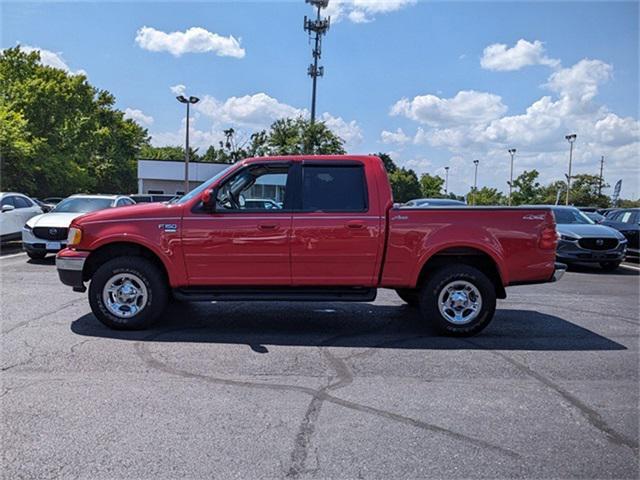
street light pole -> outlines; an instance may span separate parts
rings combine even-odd
[[[512,204],[512,198],[513,178],[513,174],[514,158],[516,151],[515,147],[508,150],[508,151],[511,156],[510,171],[510,179],[508,183],[509,184],[509,188],[508,205],[511,206]]]
[[[449,166],[445,166],[445,195],[448,195],[448,185],[449,171],[450,167]]]
[[[571,181],[572,159],[573,145],[577,137],[577,134],[570,134],[565,136],[566,140],[569,142],[570,146],[569,165],[567,179],[567,184],[566,201],[565,203],[568,207],[569,203],[570,195]]]
[[[477,204],[476,203],[477,184],[477,180],[478,170],[479,160],[475,159],[473,162],[475,166],[474,180],[473,195],[473,205]]]
[[[189,137],[190,109],[190,105],[195,104],[199,102],[199,98],[192,96],[186,97],[182,95],[175,97],[181,103],[186,104],[186,122],[185,145],[185,167],[184,190],[185,194],[190,191],[189,184],[189,157],[190,153],[189,148]]]

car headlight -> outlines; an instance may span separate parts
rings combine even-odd
[[[560,235],[561,240],[563,240],[573,242],[578,240],[578,238],[565,235]]]
[[[67,240],[67,246],[74,246],[79,244],[82,238],[82,230],[78,228],[74,227],[73,227],[69,229]]]
[[[23,227],[23,229],[26,231],[30,231],[28,232],[32,231],[32,227],[31,227],[27,224],[26,223]]]

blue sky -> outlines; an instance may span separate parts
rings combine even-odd
[[[326,76],[319,80],[318,110],[331,127],[347,140],[350,153],[391,152],[396,162],[422,172],[442,174],[444,166],[450,166],[450,190],[465,193],[473,181],[473,158],[480,159],[479,184],[506,189],[508,169],[507,147],[517,147],[515,174],[537,167],[544,182],[560,179],[566,173],[568,149],[564,134],[577,132],[574,173],[598,173],[600,155],[605,155],[605,177],[611,184],[623,177],[623,197],[637,197],[639,165],[638,58],[638,2],[434,2],[357,0],[343,3],[330,2],[333,24],[324,42],[322,62]],[[173,92],[183,90],[204,99],[194,113],[193,140],[202,147],[219,139],[222,129],[232,126],[245,136],[283,114],[308,114],[311,84],[306,72],[312,51],[302,27],[302,17],[313,10],[301,0],[293,2],[67,3],[2,3],[2,48],[19,43],[48,52],[46,62],[85,72],[91,83],[115,94],[118,106],[146,125],[156,144],[180,144],[184,133],[184,113]]]

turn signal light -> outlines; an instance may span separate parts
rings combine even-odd
[[[81,229],[73,227],[69,229],[67,240],[67,246],[75,246],[79,244],[82,238],[82,233]]]

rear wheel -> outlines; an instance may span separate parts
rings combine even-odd
[[[110,328],[128,330],[142,329],[148,327],[158,318],[165,308],[168,297],[168,289],[163,274],[157,266],[149,260],[139,257],[119,257],[105,263],[98,268],[91,281],[89,289],[89,302],[94,315],[104,324]]]
[[[411,289],[396,289],[396,292],[401,299],[411,307],[419,307],[419,291]]]
[[[617,269],[620,265],[622,261],[611,261],[609,262],[601,262],[600,264],[601,268],[605,271],[613,271]]]
[[[465,265],[457,264],[440,268],[431,274],[420,292],[420,308],[423,318],[428,321],[441,333],[452,336],[469,336],[480,332],[490,323],[494,316],[496,304],[496,294],[494,285],[487,276],[475,268]]]

